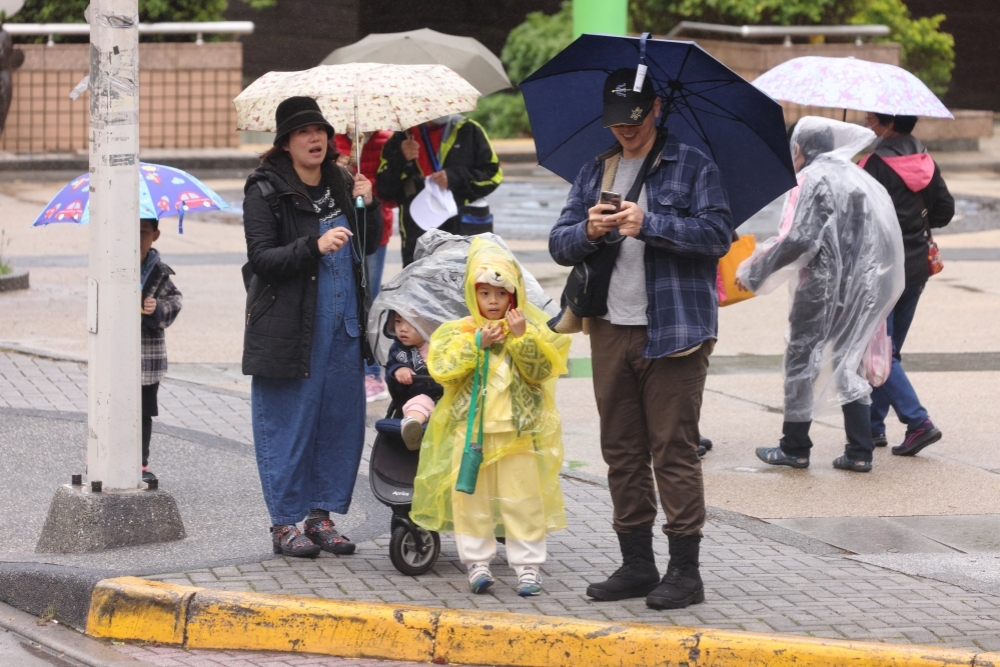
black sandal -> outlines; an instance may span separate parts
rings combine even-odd
[[[833,467],[837,469],[847,470],[857,472],[870,472],[872,469],[872,462],[870,461],[853,460],[844,455],[833,460]]]
[[[779,465],[802,469],[809,467],[809,457],[795,457],[785,454],[780,447],[766,448],[762,447],[756,449],[756,455],[762,461],[771,465]]]

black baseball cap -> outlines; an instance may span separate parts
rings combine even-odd
[[[604,127],[621,124],[633,125],[642,123],[653,107],[656,97],[648,76],[643,82],[641,93],[633,90],[637,72],[636,68],[624,68],[612,72],[605,81],[603,93],[603,123]]]

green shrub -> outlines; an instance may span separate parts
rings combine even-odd
[[[531,129],[522,94],[518,92],[500,92],[480,99],[478,106],[478,110],[467,115],[484,126],[489,136],[493,138],[503,138],[526,137],[531,136]]]
[[[902,64],[919,78],[936,94],[943,96],[950,82],[954,65],[954,39],[952,35],[940,31],[940,25],[947,18],[943,14],[917,19],[912,18],[908,9],[901,0],[868,0],[862,10],[851,19],[851,23],[871,23],[888,25],[890,29],[889,40],[900,43],[902,51]]]
[[[571,2],[566,1],[559,12],[550,16],[538,11],[527,14],[525,21],[513,29],[509,34],[501,54],[508,75],[514,83],[519,83],[557,54],[572,41],[572,25]],[[483,125],[489,135],[494,138],[531,137],[531,129],[521,92],[507,92],[496,93],[480,99],[477,111],[469,115]]]
[[[889,38],[876,41],[895,41],[901,44],[902,66],[912,72],[937,94],[942,95],[946,92],[954,65],[954,38],[939,29],[946,17],[942,14],[927,18],[913,19],[903,0],[630,0],[630,14],[635,31],[650,31],[656,34],[665,34],[680,21],[687,20],[727,24],[803,25],[818,24],[884,24],[890,28]]]
[[[224,21],[224,13],[228,6],[228,0],[139,0],[139,14],[141,22],[191,22]],[[13,16],[4,20],[10,23],[85,23],[84,13],[91,0],[26,0],[24,6]],[[259,8],[274,6],[278,0],[241,0],[252,7]],[[70,38],[56,35],[54,41],[86,41],[86,38]],[[195,40],[195,35],[166,36],[173,40]],[[44,42],[47,38],[42,36],[25,41]],[[144,40],[152,40],[162,36],[147,36]],[[0,22],[4,14],[0,11]]]

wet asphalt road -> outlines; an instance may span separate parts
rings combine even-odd
[[[34,642],[0,627],[0,665],[7,667],[80,667],[82,663],[63,657]]]

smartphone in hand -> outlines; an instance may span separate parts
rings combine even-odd
[[[610,205],[614,207],[613,213],[618,213],[621,209],[622,196],[618,193],[607,191],[601,191],[599,203]]]

